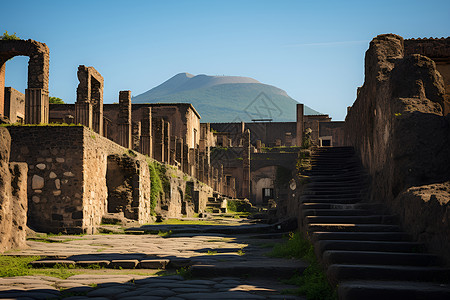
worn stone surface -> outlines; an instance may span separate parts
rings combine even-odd
[[[444,96],[445,92],[443,78],[437,70],[435,62],[429,58],[418,54],[404,56],[403,38],[392,34],[378,36],[371,42],[365,58],[365,81],[363,86],[358,89],[358,97],[347,115],[345,126],[346,142],[357,149],[362,161],[372,178],[370,198],[376,201],[383,201],[396,213],[404,217],[410,213],[405,211],[411,207],[405,202],[407,197],[400,201],[398,197],[402,192],[411,187],[443,182],[450,180],[450,116],[443,116]],[[445,212],[448,208],[448,204],[442,202],[439,206],[423,203],[423,210],[415,212],[429,217],[421,219],[424,227],[436,228],[442,225],[442,220],[446,218]],[[431,243],[430,246],[450,260],[448,249]],[[417,226],[402,218],[403,227],[412,233]],[[436,236],[433,240],[449,240],[448,234],[436,232]]]
[[[6,128],[0,128],[0,253],[10,249],[26,247],[26,243],[27,203],[27,197],[26,193],[27,187],[27,168],[26,164],[20,163],[9,163],[10,145],[10,136]]]

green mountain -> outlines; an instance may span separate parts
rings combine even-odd
[[[296,107],[297,101],[288,96],[285,91],[270,85],[263,84],[252,78],[233,76],[222,76],[194,75],[187,73],[180,73],[171,78],[160,85],[131,99],[133,103],[192,103],[201,116],[201,122],[229,122],[250,121],[254,119],[271,119],[276,122],[296,121]],[[304,115],[315,115],[322,114],[304,105]]]

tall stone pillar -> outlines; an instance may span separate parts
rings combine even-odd
[[[1,59],[0,60],[0,115],[5,116],[5,107],[4,109],[5,103],[5,71],[6,67],[5,60]]]
[[[41,124],[48,123],[49,119],[48,120],[49,114],[49,96],[48,92],[43,89],[39,88],[27,88],[25,91],[25,124]]]
[[[170,151],[171,147],[170,130],[170,122],[164,121],[164,134],[163,132],[164,138],[164,157],[163,161],[169,164],[170,164]]]
[[[235,178],[233,177],[230,178],[230,183],[231,195],[229,195],[233,198],[236,198],[236,193]]]
[[[132,148],[132,130],[131,125],[132,127],[131,118],[131,91],[120,91],[119,94],[119,124],[118,144],[126,148]]]
[[[224,183],[223,164],[220,164],[218,170],[218,192],[224,195],[225,191],[223,187],[224,187]]]
[[[142,111],[141,127],[140,148],[140,152],[145,155],[152,157],[152,124],[151,107],[144,107]]]
[[[182,138],[178,138],[176,142],[176,153],[175,158],[178,163],[179,163],[180,167],[180,169],[184,171],[183,162],[183,140]]]
[[[197,177],[201,182],[205,182],[204,177],[204,170],[205,158],[204,153],[199,153],[199,158],[198,173],[198,177]]]
[[[188,174],[191,175],[190,173],[189,162],[190,159],[189,154],[189,148],[187,144],[183,143],[183,172]]]
[[[250,131],[248,128],[243,134],[243,172],[242,193],[242,197],[248,199],[250,196],[250,150],[251,146],[250,141]]]
[[[189,173],[192,177],[196,177],[196,175],[195,170],[196,172],[195,165],[195,150],[194,148],[190,148],[189,151]]]
[[[199,150],[200,149],[196,148],[194,150],[194,161],[195,177],[198,178],[199,178],[200,163]]]
[[[304,105],[302,104],[297,104],[296,109],[297,107],[297,115],[296,126],[297,130],[296,135],[296,146],[301,147],[303,142],[304,122]]]
[[[139,151],[140,149],[140,145],[141,127],[141,123],[140,121],[138,122],[132,122],[132,149],[136,151]]]
[[[176,147],[178,138],[175,136],[171,136],[170,141],[170,155],[169,164],[173,165],[177,164],[175,163],[176,157]]]
[[[83,125],[104,136],[103,131],[103,77],[92,67],[87,67],[83,65],[79,65],[77,74],[79,81],[77,89],[77,99],[75,105],[75,123]]]
[[[164,120],[159,117],[155,117],[157,118],[152,118],[153,138],[153,151],[154,159],[155,159],[161,162],[164,162]]]

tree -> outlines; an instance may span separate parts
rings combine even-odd
[[[4,31],[6,32],[0,37],[1,40],[20,40],[20,38],[16,36],[16,33],[10,35],[9,33],[8,35],[8,31]]]
[[[55,97],[49,97],[49,103],[56,104],[65,104],[65,103],[61,98]]]

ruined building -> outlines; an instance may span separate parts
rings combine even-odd
[[[430,250],[441,255],[450,261],[450,196],[450,115],[448,110],[450,50],[450,38],[406,40],[399,36],[391,34],[377,36],[371,43],[365,59],[365,83],[359,90],[357,98],[349,111],[345,121],[345,142],[355,148],[371,178],[370,199],[374,201],[383,201],[392,212],[399,216],[404,228],[418,241],[426,243]]]

